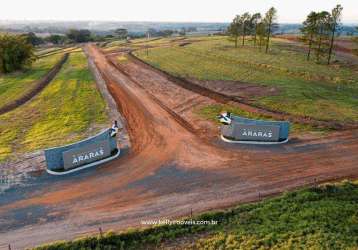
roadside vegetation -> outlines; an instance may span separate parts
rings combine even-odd
[[[218,221],[217,225],[172,225],[158,226],[141,230],[132,230],[119,234],[112,232],[96,237],[89,237],[67,242],[59,242],[35,248],[36,250],[99,249],[171,249],[176,246],[176,249],[356,249],[358,245],[358,182],[343,182],[335,184],[327,184],[315,187],[307,188],[298,191],[286,193],[276,198],[270,198],[260,202],[242,205],[232,209],[223,211],[206,213],[192,218],[193,221]],[[190,217],[185,219],[189,221]]]
[[[273,39],[269,53],[262,53],[254,45],[254,41],[247,39],[245,46],[235,47],[227,37],[219,37],[219,39],[206,39],[184,46],[165,47],[146,50],[135,51],[134,54],[146,62],[171,74],[189,79],[210,80],[236,80],[239,87],[241,83],[278,88],[277,94],[250,98],[252,103],[272,110],[284,112],[295,115],[305,116],[325,120],[335,120],[343,122],[358,122],[358,66],[337,62],[331,65],[319,64],[312,61],[307,61],[305,50],[300,46],[287,40]],[[226,83],[223,82],[223,89]]]
[[[83,138],[98,131],[107,121],[107,116],[105,112],[105,102],[98,91],[94,80],[87,66],[87,59],[83,52],[79,53],[72,53],[68,60],[53,81],[40,93],[31,101],[10,112],[0,116],[0,160],[7,159],[17,153],[27,152],[47,147],[59,145],[72,142]],[[39,60],[45,64],[49,63],[50,58],[55,62],[58,55]]]

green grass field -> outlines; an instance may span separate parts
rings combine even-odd
[[[358,67],[337,63],[329,66],[305,61],[305,55],[300,48],[291,43],[280,40],[274,40],[270,54],[266,54],[251,45],[235,49],[234,44],[225,37],[202,38],[202,42],[198,42],[182,47],[176,46],[168,48],[158,48],[150,49],[148,57],[145,50],[136,51],[135,55],[146,61],[155,67],[162,69],[174,75],[184,77],[191,77],[204,80],[233,80],[242,82],[275,87],[279,89],[278,95],[259,97],[255,98],[254,103],[274,110],[287,112],[291,114],[309,116],[317,119],[353,122],[358,122]]]
[[[0,116],[0,161],[11,157],[11,153],[19,153],[32,151],[37,149],[69,143],[85,137],[98,131],[107,121],[107,115],[105,112],[105,102],[97,88],[94,80],[87,66],[87,60],[84,53],[72,53],[55,79],[39,94],[34,99],[20,107],[10,112]]]
[[[228,249],[232,250],[241,249],[358,249],[358,183],[343,182],[338,184],[329,184],[287,193],[277,198],[272,198],[256,203],[241,205],[235,208],[223,211],[206,213],[193,218],[194,221],[218,221],[217,225],[172,225],[158,226],[142,230],[133,230],[119,234],[110,232],[102,237],[89,237],[67,242],[60,242],[35,248],[37,250],[102,249],[174,249],[171,242],[177,242],[175,249]]]
[[[106,52],[110,52],[122,48],[138,49],[148,45],[149,46],[158,46],[166,44],[173,42],[179,38],[162,38],[156,37],[158,38],[153,37],[155,38],[140,38],[131,40],[129,43],[125,40],[116,40],[106,44],[102,49],[102,50]]]
[[[59,61],[62,56],[61,54],[54,55],[39,59],[33,63],[32,67],[22,72],[17,72],[5,75],[0,75],[0,108],[8,103],[17,99],[24,94],[29,91],[36,85],[36,81],[40,79]]]
[[[63,47],[50,47],[46,48],[38,48],[35,50],[35,54],[36,56],[40,56],[46,54],[56,51],[60,50]]]

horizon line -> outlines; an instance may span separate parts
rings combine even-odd
[[[93,20],[89,19],[77,20],[73,19],[67,20],[57,19],[53,20],[49,19],[0,19],[0,22],[100,22],[104,23],[108,22],[131,23],[184,23],[197,23],[218,24],[228,24],[231,22],[229,21],[149,21],[141,20],[143,21],[125,20],[127,21],[121,20],[97,20],[93,19]],[[281,24],[302,24],[303,20],[302,22],[296,21],[282,21],[276,23]],[[343,21],[340,23],[345,24],[351,24],[356,25],[358,24],[358,20],[351,20],[347,21]]]

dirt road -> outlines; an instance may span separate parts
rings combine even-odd
[[[140,226],[142,220],[169,218],[188,215],[192,208],[195,213],[211,209],[225,207],[242,202],[258,200],[258,193],[262,196],[274,194],[301,186],[334,179],[358,177],[358,135],[357,131],[334,134],[322,140],[298,141],[275,147],[241,146],[228,146],[223,143],[212,144],[202,139],[192,119],[188,119],[166,102],[161,94],[147,91],[152,86],[150,82],[145,84],[135,71],[131,72],[131,76],[115,68],[95,46],[89,46],[88,50],[106,81],[110,92],[119,106],[122,114],[126,119],[132,147],[129,153],[117,160],[91,170],[67,177],[50,177],[45,172],[35,177],[27,187],[15,188],[0,196],[0,248],[6,248],[10,242],[15,250],[51,241],[75,238],[85,234],[98,232],[98,226],[104,230],[113,229],[123,229],[129,226]],[[187,92],[183,97],[179,90],[176,97],[184,103],[191,93]],[[156,78],[155,85],[165,84]],[[192,98],[203,98],[193,94]],[[200,99],[204,102],[211,102],[206,99]]]

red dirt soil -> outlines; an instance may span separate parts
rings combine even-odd
[[[122,71],[112,65],[96,46],[88,45],[89,54],[93,57],[123,115],[126,119],[132,146],[129,154],[96,169],[92,173],[60,179],[54,179],[51,183],[32,192],[25,192],[21,198],[7,201],[0,200],[0,248],[12,244],[14,249],[19,249],[50,241],[71,239],[87,234],[98,232],[98,226],[104,230],[113,229],[124,229],[130,226],[140,226],[142,220],[187,216],[192,208],[195,213],[230,206],[238,203],[257,200],[259,196],[264,197],[302,186],[337,179],[358,177],[358,130],[333,134],[323,139],[291,143],[276,147],[228,146],[222,142],[216,145],[200,138],[201,132],[195,128],[194,119],[185,117],[187,111],[179,111],[192,109],[188,102],[214,102],[208,98],[178,87],[169,81],[163,82],[159,76],[149,81],[141,78],[147,71],[139,66]],[[170,91],[172,86],[177,87]]]

